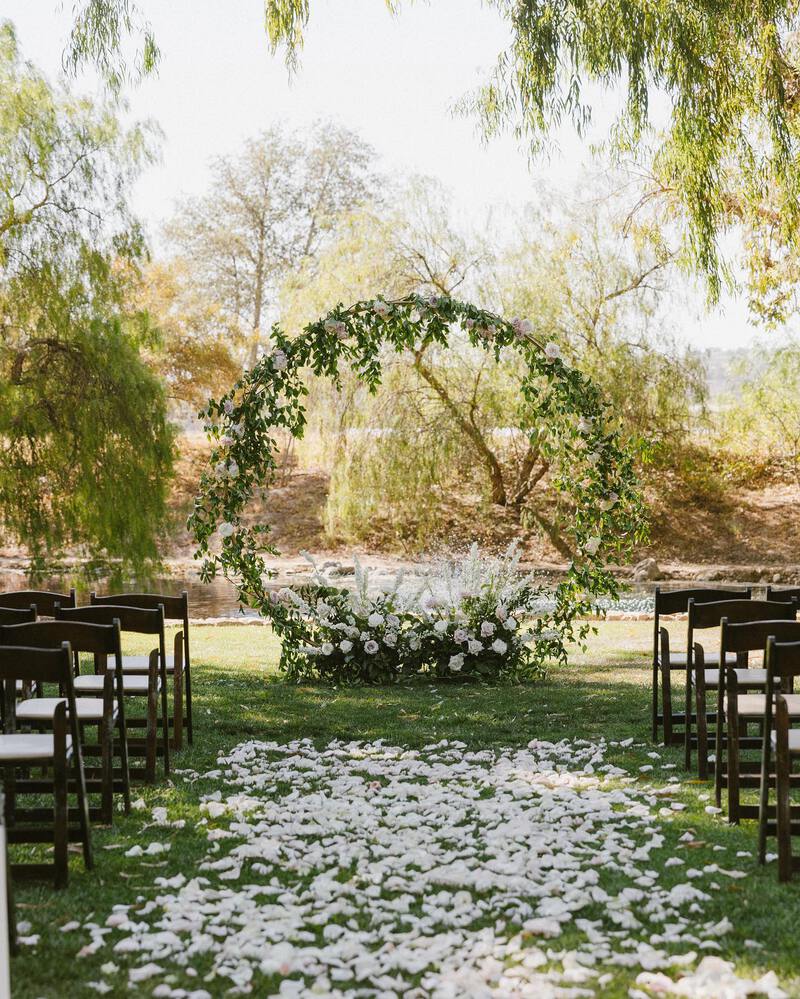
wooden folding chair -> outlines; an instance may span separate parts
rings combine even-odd
[[[765,704],[767,697],[772,697],[767,669],[735,668],[729,666],[720,676],[717,691],[716,759],[715,770],[715,795],[717,807],[721,806],[723,788],[727,788],[729,822],[737,825],[742,818],[759,818],[758,806],[741,803],[741,788],[759,788],[761,780]],[[800,641],[800,621],[783,620],[731,623],[724,617],[721,622],[720,648],[747,659],[749,665],[749,653],[764,651],[769,636],[775,636],[781,642]],[[765,677],[763,692],[743,693],[755,672]],[[742,754],[758,750],[758,759],[743,758]],[[800,712],[800,697],[794,697],[795,706]]]
[[[112,824],[113,819],[113,794],[121,792],[126,814],[130,811],[130,785],[125,717],[125,701],[122,682],[120,628],[117,620],[110,624],[92,624],[74,621],[49,620],[0,628],[0,644],[19,645],[44,648],[59,648],[64,641],[69,642],[73,653],[75,666],[79,666],[78,656],[83,652],[95,656],[95,674],[103,677],[102,696],[75,697],[81,733],[87,791],[101,795],[101,808],[90,808],[90,819]],[[16,707],[17,722],[35,729],[51,729],[55,710],[64,698],[43,696],[43,691],[38,689],[37,696],[23,700]],[[114,729],[118,732],[119,770],[114,777]],[[92,745],[85,740],[86,730],[97,728],[97,741]],[[87,767],[86,758],[100,756],[100,766]],[[111,668],[107,668],[111,656]]]
[[[19,608],[28,609],[32,604],[36,606],[38,615],[53,616],[56,604],[62,607],[76,607],[76,592],[73,587],[66,595],[51,591],[31,590],[25,590],[9,591],[0,593],[0,606],[10,608]]]
[[[778,842],[778,864],[779,880],[788,881],[795,870],[800,870],[800,857],[793,857],[791,844],[793,835],[800,836],[800,804],[791,805],[790,792],[800,786],[800,772],[795,771],[793,764],[800,755],[800,730],[791,728],[791,722],[800,720],[799,695],[792,694],[794,680],[800,676],[800,641],[782,642],[771,635],[767,639],[765,654],[767,684],[764,708],[762,759],[760,789],[758,858],[761,864],[766,863],[766,849],[768,837],[776,834]],[[776,804],[773,809],[770,800],[770,787],[774,785],[776,792]]]
[[[176,749],[182,748],[184,716],[184,691],[185,695],[185,719],[189,744],[193,743],[192,690],[189,639],[189,619],[188,592],[184,590],[180,596],[138,593],[97,596],[93,591],[90,595],[90,604],[95,605],[121,605],[151,609],[163,606],[166,621],[180,621],[183,627],[174,636],[173,655],[166,658],[166,674],[172,677],[173,701],[173,713],[170,721],[173,737],[172,745]],[[126,656],[122,657],[125,672],[146,673],[148,668],[147,656]]]
[[[661,616],[687,613],[689,598],[697,604],[729,599],[750,599],[751,588],[735,589],[714,587],[666,590],[656,587],[654,597],[654,615],[652,677],[652,739],[657,742],[660,728],[663,724],[664,740],[665,745],[683,744],[685,737],[684,732],[675,729],[685,725],[685,713],[673,711],[672,700],[671,674],[673,670],[687,671],[687,655],[680,653],[672,653],[670,646],[670,633],[661,623]],[[707,660],[709,666],[718,666],[718,660],[714,654],[710,654]],[[659,710],[659,677],[661,684],[661,710]]]
[[[19,624],[36,621],[37,617],[37,610],[36,606],[32,604],[27,609],[21,608],[12,608],[0,607],[0,626]],[[0,724],[2,724],[5,708],[4,699],[0,698]],[[17,689],[17,694],[20,696],[31,692],[25,690],[21,682],[18,682]]]
[[[70,841],[82,842],[85,868],[91,869],[93,865],[88,808],[72,671],[72,654],[68,642],[57,649],[42,649],[0,645],[0,677],[5,703],[4,733],[0,736],[0,763],[4,772],[6,834],[10,843],[39,843],[53,841],[54,864],[12,864],[12,872],[15,876],[36,878],[53,877],[56,887],[66,886],[68,878],[68,846]],[[52,734],[18,733],[16,722],[16,683],[18,679],[33,684],[57,684],[64,698],[53,713]],[[54,799],[54,807],[18,807],[17,797],[29,794],[42,795],[42,781],[29,782],[29,771],[40,768],[51,771],[53,779],[49,783]],[[70,768],[77,794],[78,826],[71,826],[68,798]]]
[[[6,840],[4,817],[4,794],[0,790],[0,999],[11,996],[9,971],[10,967],[9,956],[17,953],[17,936],[15,907]]]
[[[687,770],[691,769],[693,744],[697,749],[699,778],[707,779],[709,771],[708,739],[710,722],[718,723],[716,713],[708,713],[707,693],[718,691],[720,672],[719,668],[710,668],[706,660],[704,647],[695,641],[695,633],[700,630],[719,629],[722,618],[726,617],[731,624],[763,620],[777,620],[794,618],[795,612],[792,604],[738,599],[697,604],[691,597],[688,604],[686,688],[685,765]],[[746,689],[764,690],[766,680],[766,671],[753,670],[740,680],[740,685],[746,683]],[[692,738],[692,699],[695,703],[695,714],[697,729],[696,739]],[[746,669],[746,656],[741,655],[741,663]]]
[[[96,605],[73,608],[61,608],[57,605],[55,609],[56,620],[109,625],[118,620],[121,632],[156,636],[157,646],[148,655],[148,671],[146,675],[130,674],[122,670],[122,692],[124,697],[147,701],[145,717],[127,715],[126,730],[144,730],[144,737],[128,738],[128,759],[144,758],[144,778],[149,784],[155,781],[157,755],[163,755],[165,776],[169,773],[169,738],[165,652],[164,613],[161,607],[152,610],[119,605]],[[75,680],[76,691],[82,696],[103,696],[104,679],[102,675],[78,675]],[[157,732],[162,727],[163,737],[159,748]]]

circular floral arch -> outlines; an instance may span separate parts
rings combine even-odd
[[[520,386],[519,426],[533,436],[554,470],[553,486],[569,499],[573,514],[568,530],[574,557],[555,591],[552,608],[534,621],[530,644],[534,663],[566,659],[566,643],[587,636],[586,615],[596,608],[599,596],[616,597],[619,588],[610,566],[629,557],[633,544],[645,536],[645,520],[634,468],[636,446],[621,436],[598,388],[582,373],[565,362],[556,343],[541,343],[525,320],[510,320],[444,295],[413,295],[397,300],[361,301],[347,308],[339,306],[292,338],[275,325],[272,330],[272,348],[221,399],[211,401],[203,415],[213,447],[210,467],[203,475],[189,526],[198,544],[196,556],[202,560],[201,577],[207,583],[219,573],[236,585],[240,601],[270,619],[282,643],[281,668],[298,676],[297,663],[314,648],[314,624],[298,608],[302,603],[271,587],[267,556],[279,554],[269,541],[269,526],[245,524],[244,512],[255,491],[269,486],[277,466],[277,428],[301,438],[306,424],[304,371],[309,370],[340,385],[340,367],[346,363],[373,392],[381,382],[381,354],[387,349],[417,352],[433,344],[447,346],[452,331],[459,327],[472,343],[500,359],[502,350],[518,350],[527,369]]]

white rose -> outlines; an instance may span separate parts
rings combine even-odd
[[[421,644],[420,637],[416,634],[412,634],[410,637],[408,642],[410,649],[415,651],[419,649]]]
[[[400,623],[400,619],[395,614],[389,614],[386,619],[387,626],[388,626],[396,630],[399,629]]]
[[[339,647],[342,652],[346,654],[352,650],[353,646],[352,641],[345,639],[339,643]]]
[[[232,433],[239,437],[243,436],[244,428],[242,421],[231,425],[231,429]]]
[[[371,655],[373,655],[378,652],[379,648],[378,643],[373,640],[369,640],[365,643],[364,648],[365,652]]]
[[[239,466],[235,461],[231,461],[228,466],[227,473],[230,478],[234,478],[238,477],[239,473]]]
[[[544,347],[544,354],[547,360],[554,361],[561,358],[561,350],[558,344],[551,341]]]
[[[480,653],[484,647],[482,643],[475,639],[471,639],[468,644],[468,649],[469,653],[474,655]]]
[[[224,538],[228,538],[233,534],[235,529],[233,524],[229,522],[224,522],[219,525],[218,530],[220,537]]]
[[[462,669],[464,662],[464,657],[463,653],[459,653],[459,654],[451,656],[449,663],[449,669],[454,672],[458,672]]]
[[[234,438],[228,434],[222,436],[220,442],[222,446],[231,446],[234,442]]]
[[[517,620],[511,615],[504,623],[504,628],[509,631],[513,631],[517,629],[518,624]]]
[[[532,324],[528,319],[515,318],[511,323],[518,338],[523,338],[532,332]]]
[[[446,621],[442,619],[436,621],[434,625],[434,630],[438,633],[436,634],[442,635],[446,633],[448,626]]]
[[[491,647],[493,651],[501,655],[505,654],[507,650],[507,644],[503,640],[498,638],[493,642]]]
[[[455,642],[460,643],[467,641],[469,639],[469,635],[467,631],[463,628],[458,628],[454,633],[453,637]]]
[[[383,639],[385,645],[394,648],[397,642],[397,634],[393,632],[386,632]]]
[[[502,604],[498,604],[495,610],[495,615],[500,621],[504,621],[508,615],[507,609]]]
[[[385,301],[378,299],[373,302],[373,311],[379,316],[383,318],[389,315],[390,309],[389,305]]]
[[[419,322],[421,317],[419,312],[417,309],[413,309],[409,315],[409,321],[415,324]]]
[[[288,363],[288,359],[286,353],[282,349],[278,348],[271,354],[272,365],[276,371],[281,371],[286,369]]]
[[[495,626],[492,622],[484,621],[481,625],[480,632],[482,637],[488,637],[494,634],[495,630]]]
[[[224,412],[229,415],[233,412],[234,406],[232,400],[226,400],[223,405]]]
[[[595,555],[597,552],[601,544],[601,538],[597,537],[591,537],[586,543],[584,547],[586,552],[591,555]]]
[[[321,651],[324,656],[330,656],[334,651],[334,645],[329,642],[325,642],[321,647]]]
[[[384,616],[377,612],[374,612],[369,615],[368,619],[368,623],[370,627],[375,628],[379,626],[384,623]]]

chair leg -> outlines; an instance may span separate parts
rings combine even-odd
[[[66,761],[57,754],[53,767],[54,821],[54,882],[56,888],[66,887],[68,880],[68,845],[69,837],[68,824],[69,820],[68,807],[67,782]]]
[[[179,751],[182,747],[183,741],[183,673],[178,663],[176,663],[173,678],[173,720],[172,743],[174,749]]]
[[[766,861],[767,826],[769,819],[770,804],[769,797],[769,780],[771,765],[771,746],[770,733],[765,731],[762,753],[761,781],[759,792],[759,822],[758,845],[758,863],[764,865]]]
[[[146,752],[145,780],[149,783],[154,783],[156,778],[156,750],[157,728],[157,693],[152,683],[148,692],[147,707]]]
[[[102,795],[102,809],[103,821],[110,826],[113,822],[113,725],[110,718],[106,718],[103,722],[100,735],[101,745]]]
[[[163,748],[164,772],[165,777],[169,775],[170,769],[169,751],[170,745],[170,732],[168,702],[167,679],[166,675],[162,676],[161,693],[161,720],[163,728],[162,734]]]
[[[122,774],[124,814],[130,814],[131,801],[130,788],[130,775],[126,726],[125,727],[124,715],[120,712],[117,723],[119,732],[120,746],[120,759]]]
[[[691,737],[692,739],[692,683],[691,672],[687,669],[686,676],[685,699],[685,719],[684,734],[685,770],[691,770],[692,764]]]
[[[776,831],[778,844],[778,877],[781,882],[790,881],[792,874],[791,823],[790,818],[790,775],[791,765],[786,740],[779,738],[776,755],[776,793],[777,801],[776,805],[777,815]]]
[[[727,718],[727,748],[728,820],[730,824],[739,824],[740,820],[739,810],[740,802],[740,730],[735,698],[729,694]],[[721,807],[722,787],[722,768],[718,763],[715,774],[715,790],[717,807]]]
[[[73,753],[78,804],[79,822],[83,847],[84,865],[86,870],[92,870],[94,866],[91,842],[91,833],[88,797],[84,768],[80,745],[74,747]]]
[[[701,779],[708,779],[708,734],[706,708],[706,691],[703,683],[699,682],[695,685],[696,703],[697,737],[698,775]],[[719,768],[718,761],[715,769]]]
[[[664,668],[662,675],[662,695],[663,717],[664,742],[666,746],[671,745],[673,734],[673,721],[670,672],[669,668]]]
[[[652,693],[651,702],[652,730],[652,739],[655,743],[658,739],[658,690],[659,670],[658,661],[654,658],[652,673]],[[188,681],[187,684],[187,714],[188,712],[188,703],[189,699],[188,694]]]
[[[191,673],[188,636],[188,624],[184,631],[184,655],[182,667],[184,676],[185,686],[186,719],[187,727],[188,741],[190,745],[193,743],[193,725],[192,702]]]

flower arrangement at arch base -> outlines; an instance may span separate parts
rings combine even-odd
[[[272,347],[223,399],[212,401],[202,415],[214,447],[188,524],[197,542],[204,582],[221,573],[236,585],[240,601],[269,618],[282,643],[281,670],[291,680],[390,682],[415,675],[521,679],[538,674],[548,662],[565,662],[567,643],[584,640],[592,627],[584,618],[596,610],[599,597],[616,597],[620,589],[609,563],[626,560],[634,544],[646,536],[644,512],[634,468],[638,445],[621,437],[598,389],[583,373],[566,363],[556,343],[542,343],[532,334],[530,322],[503,318],[449,297],[416,295],[397,301],[369,301],[335,309],[291,339],[276,325],[272,330]],[[327,377],[338,387],[340,366],[347,363],[372,391],[381,383],[381,354],[388,349],[417,354],[434,345],[446,347],[453,328],[500,360],[508,350],[519,352],[528,368],[520,387],[518,422],[549,462],[553,487],[567,498],[572,511],[568,531],[575,554],[547,609],[541,606],[542,587],[520,570],[515,549],[498,559],[483,558],[474,546],[461,564],[444,571],[436,587],[413,591],[399,581],[387,592],[372,592],[367,574],[358,569],[354,588],[340,588],[316,569],[309,583],[297,588],[275,589],[267,558],[278,553],[269,542],[267,524],[246,524],[245,510],[255,492],[268,487],[277,469],[279,430],[301,438],[305,425],[306,374]]]
[[[406,584],[402,569],[388,589],[376,589],[356,557],[353,587],[336,586],[306,554],[314,570],[310,583],[303,587],[271,590],[270,601],[283,606],[310,641],[286,656],[284,667],[289,680],[317,679],[332,682],[391,682],[415,676],[455,679],[530,679],[542,672],[542,646],[552,645],[548,655],[558,656],[558,634],[544,626],[537,616],[543,593],[534,576],[520,571],[518,550],[514,544],[501,557],[486,557],[475,544],[461,561],[440,561],[427,571],[422,583]]]

